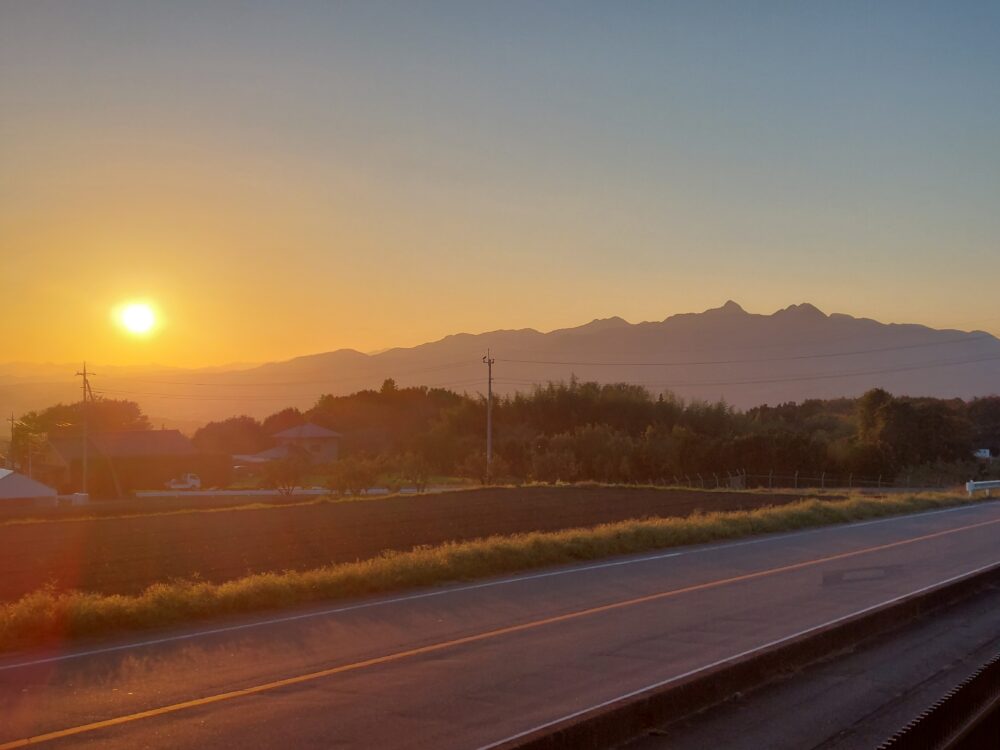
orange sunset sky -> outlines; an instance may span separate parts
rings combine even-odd
[[[0,291],[6,322],[2,360],[197,366],[271,360],[344,347],[366,351],[436,339],[452,332],[526,327],[548,330],[616,314],[634,322],[713,307],[732,297],[753,312],[771,312],[794,301],[881,320],[1000,332],[997,282],[1000,277],[1000,52],[986,32],[997,6],[895,14],[889,2],[858,13],[792,6],[781,13],[734,8],[740,22],[721,25],[719,13],[699,3],[639,6],[623,14],[602,3],[400,5],[218,3],[195,12],[190,5],[102,2],[6,2],[0,7]],[[114,310],[129,301],[146,301],[158,317],[148,334],[130,333],[114,320]]]

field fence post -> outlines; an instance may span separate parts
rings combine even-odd
[[[881,489],[881,479],[882,475],[879,475],[877,481],[877,488],[880,489]]]
[[[853,473],[850,473],[848,483],[848,487],[850,490],[853,486]]]
[[[794,474],[794,488],[798,490],[798,475],[799,473],[797,469]]]
[[[769,489],[773,489],[773,468],[769,470],[768,479],[768,485]]]
[[[713,476],[715,483],[715,487],[717,490],[720,486],[719,478],[717,473],[713,472]]]
[[[824,471],[822,472],[821,473],[821,489],[825,489],[825,476],[826,472]]]

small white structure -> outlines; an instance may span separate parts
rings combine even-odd
[[[36,502],[47,501],[55,504],[57,497],[57,491],[24,475],[8,469],[0,469],[0,503],[7,501],[32,501]]]
[[[992,496],[992,491],[995,489],[1000,489],[1000,481],[996,480],[993,480],[977,482],[971,480],[965,484],[969,496],[974,496],[975,492],[980,491],[985,491],[988,496]]]
[[[976,459],[987,460],[991,460],[991,452],[989,448],[976,449],[973,454]]]

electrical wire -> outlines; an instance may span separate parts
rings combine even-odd
[[[296,398],[314,398],[318,395],[326,395],[314,392],[298,394],[287,394],[271,396],[223,395],[216,396],[203,394],[190,394],[155,392],[112,389],[105,388],[95,390],[95,394],[104,395],[142,396],[172,400],[197,401],[285,401]],[[429,389],[455,387],[480,384],[482,379],[468,379],[458,381],[430,384],[423,384],[417,387],[425,387]]]
[[[921,370],[939,367],[955,366],[1000,360],[1000,355],[969,359],[933,362],[885,368],[798,376],[784,376],[772,378],[708,381],[701,380],[684,382],[646,381],[624,381],[631,385],[641,385],[668,388],[732,385],[745,385],[796,382],[831,379]],[[495,379],[494,382],[505,384],[538,384],[535,380]]]
[[[971,343],[975,341],[994,338],[991,336],[983,335],[969,338],[953,339],[930,343],[915,344],[842,352],[794,355],[775,357],[723,360],[651,362],[571,361],[531,360],[523,359],[507,359],[497,358],[498,362],[525,364],[558,365],[563,366],[605,366],[664,367],[721,365],[788,361],[851,356],[930,347],[951,344]]]
[[[321,385],[368,380],[379,375],[361,375],[344,378],[329,378],[317,380],[269,381],[237,382],[210,382],[188,381],[153,380],[141,378],[121,377],[104,378],[104,382],[124,382],[130,384],[159,385],[195,386],[204,387],[252,387],[302,385]],[[409,375],[426,373],[472,366],[481,364],[478,359],[473,359],[427,367],[393,372],[392,377],[405,377]]]

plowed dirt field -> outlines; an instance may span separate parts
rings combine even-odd
[[[0,599],[12,600],[49,583],[60,589],[73,588],[111,593],[134,593],[159,580],[196,577],[220,582],[252,572],[306,568],[372,557],[385,550],[397,550],[500,534],[556,530],[652,516],[685,516],[696,510],[731,510],[789,503],[803,495],[616,487],[529,487],[481,489],[340,503],[332,503],[171,515],[56,521],[0,526]]]

